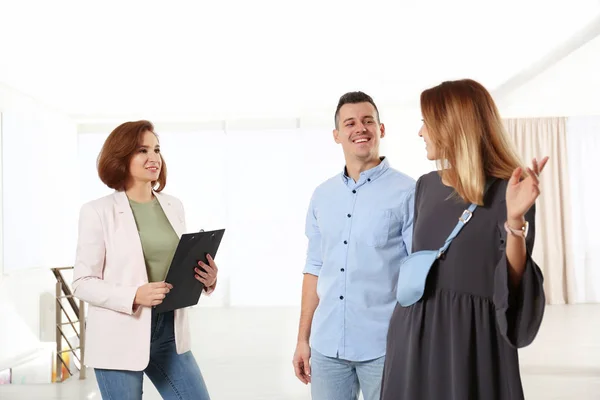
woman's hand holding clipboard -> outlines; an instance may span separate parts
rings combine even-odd
[[[172,288],[162,303],[155,307],[157,312],[165,312],[192,306],[198,303],[201,293],[205,290],[209,293],[213,291],[217,279],[218,269],[214,260],[224,234],[225,229],[210,231],[202,231],[195,233],[182,234],[180,240],[166,277],[165,281],[172,285]]]

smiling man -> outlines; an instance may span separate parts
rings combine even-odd
[[[322,183],[313,193],[306,218],[306,234],[309,241],[302,288],[302,302],[298,340],[293,362],[296,375],[304,384],[311,383],[312,400],[356,400],[361,389],[365,400],[379,400],[386,345],[388,324],[396,302],[395,293],[400,262],[411,250],[415,180],[391,168],[387,159],[379,155],[380,140],[385,136],[385,127],[380,121],[378,109],[370,96],[361,92],[350,92],[340,98],[335,115],[334,141],[342,146],[346,164],[343,172]]]

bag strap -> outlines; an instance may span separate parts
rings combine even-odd
[[[446,240],[443,247],[439,249],[438,253],[436,258],[439,258],[446,252],[454,238],[457,236],[462,229],[469,221],[472,217],[473,213],[477,207],[477,205],[473,203],[467,208],[469,209],[464,210],[462,214],[459,218],[459,220],[457,224],[451,233]]]
[[[459,233],[466,224],[470,221],[477,206],[476,204],[472,203],[461,215],[457,224],[446,240],[443,246],[439,250],[436,258],[440,258],[447,250],[454,239]],[[484,191],[484,197],[490,187],[494,182],[497,178],[492,178],[487,181]]]

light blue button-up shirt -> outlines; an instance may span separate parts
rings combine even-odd
[[[358,183],[344,173],[326,181],[316,188],[311,199],[306,220],[306,234],[309,240],[306,264],[303,272],[318,276],[317,291],[319,302],[313,318],[310,340],[311,348],[327,356],[353,361],[371,360],[385,355],[388,326],[396,301],[395,295],[400,262],[411,251],[415,180],[391,168],[387,159],[383,158],[379,165],[361,173]]]

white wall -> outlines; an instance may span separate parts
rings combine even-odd
[[[388,110],[382,110],[382,121],[386,127],[386,135],[381,144],[381,153],[388,156],[393,167],[407,174],[417,180],[421,175],[436,169],[435,163],[427,160],[424,140],[417,135],[422,125],[422,118],[420,110],[418,107],[418,99],[416,99],[416,107],[412,108],[392,108]]]
[[[8,274],[34,268],[48,268],[72,265],[76,240],[77,209],[78,204],[77,135],[75,124],[60,115],[41,109],[30,109],[12,110],[3,111],[3,228],[4,246],[3,259],[4,273]]]
[[[567,123],[567,143],[569,176],[577,178],[570,181],[570,192],[572,235],[572,264],[574,281],[572,282],[575,294],[575,299],[569,298],[569,302],[578,303],[600,303],[600,234],[597,229],[600,224],[600,210],[598,210],[598,199],[600,195],[600,188],[595,184],[596,174],[595,162],[600,150],[600,116],[595,117],[574,117],[569,119]]]
[[[22,157],[23,169],[39,169],[38,181],[24,182],[20,190],[25,200],[20,204],[12,204],[19,209],[11,209],[7,212],[23,216],[25,221],[29,215],[35,215],[38,210],[32,209],[54,197],[58,199],[73,186],[77,191],[77,183],[71,176],[63,177],[65,160],[75,157],[76,145],[76,125],[65,116],[10,88],[0,85],[0,111],[4,116],[4,123],[8,114],[15,122],[24,118],[31,125],[31,120],[40,122],[35,128],[26,132],[34,132],[32,147],[16,146]],[[9,353],[14,354],[14,348],[24,349],[38,345],[25,338],[34,338],[44,341],[52,341],[54,337],[54,277],[49,269],[34,269],[19,271],[7,271],[3,262],[5,254],[0,249],[0,309],[3,313],[13,309],[22,321],[15,321],[7,315],[0,315],[4,331],[7,327],[11,337],[0,342],[0,359]],[[36,226],[29,226],[27,234],[32,235],[30,240],[48,244],[60,237],[52,233],[52,227],[59,223],[70,224],[74,221],[55,221],[52,214],[45,218],[36,218]],[[47,165],[47,159],[55,161],[56,180],[45,182],[47,172],[52,173],[53,165]],[[3,161],[4,177],[9,172],[14,176],[12,170],[7,172],[6,157]],[[5,206],[7,197],[5,179],[2,195]],[[58,134],[65,135],[52,142],[47,140]],[[4,212],[3,219],[4,224],[10,219]],[[5,224],[5,233],[14,231],[13,227],[7,228]],[[5,147],[7,142],[6,129],[3,133]],[[73,145],[64,145],[70,136]],[[40,139],[44,134],[48,134],[48,138]],[[14,143],[13,138],[8,138],[8,142]],[[36,251],[35,256],[44,257]],[[39,166],[40,160],[46,164]],[[12,191],[9,198],[14,198]]]
[[[3,174],[2,145],[2,113],[1,111],[2,109],[0,104],[0,288],[2,283],[3,277],[3,262],[2,262],[4,254],[3,251],[3,231],[1,228],[3,225],[3,178],[2,180]]]

